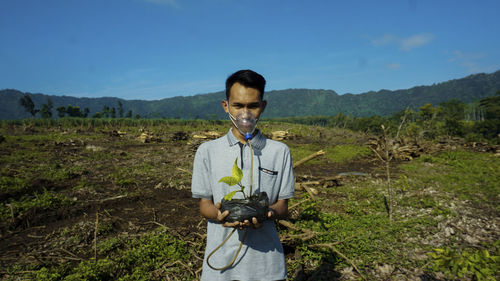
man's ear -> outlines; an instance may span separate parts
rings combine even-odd
[[[262,107],[261,113],[263,113],[267,105],[267,101],[265,100],[264,99],[261,103],[261,109]]]
[[[228,101],[224,100],[222,100],[221,104],[225,112],[228,113]]]

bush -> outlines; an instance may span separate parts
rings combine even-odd
[[[477,250],[464,250],[460,252],[453,250],[448,247],[435,249],[435,252],[429,254],[433,261],[434,262],[433,269],[437,271],[443,271],[448,278],[465,277],[472,277],[479,281],[483,280],[494,281],[496,280],[495,275],[497,275],[500,270],[500,258],[498,245],[497,241],[496,255],[491,255],[487,249]]]

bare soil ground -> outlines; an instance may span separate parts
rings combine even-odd
[[[6,268],[14,264],[49,263],[51,258],[64,260],[69,257],[71,261],[89,258],[94,237],[94,227],[97,214],[100,225],[109,225],[106,235],[139,235],[151,231],[160,225],[165,226],[182,237],[192,233],[204,234],[205,222],[199,214],[197,200],[191,198],[189,173],[196,148],[203,140],[188,140],[189,136],[182,132],[175,132],[161,136],[155,142],[143,143],[131,136],[119,136],[115,131],[79,131],[80,138],[66,138],[61,141],[32,140],[27,144],[48,156],[46,161],[53,162],[56,167],[67,167],[76,166],[85,168],[64,181],[47,181],[44,176],[34,174],[27,188],[20,193],[1,193],[0,198],[20,198],[24,194],[31,194],[45,190],[56,191],[73,200],[75,205],[54,209],[46,209],[34,207],[6,222],[0,223],[0,260],[2,267]],[[342,172],[356,171],[368,173],[377,165],[370,159],[360,159],[347,163],[333,163],[318,165],[303,165],[295,170],[296,175],[321,176],[335,175]],[[108,176],[121,167],[133,167],[142,162],[147,162],[159,168],[160,173],[140,177],[129,175],[134,178],[133,183],[120,186]],[[25,144],[14,142],[5,143],[0,155],[8,155],[22,148]],[[61,241],[69,231],[78,236],[78,241]],[[84,179],[93,188],[75,188],[78,182]],[[26,163],[16,163],[21,166],[25,165],[36,166],[31,159],[25,159]],[[17,169],[14,164],[9,167],[13,176]],[[70,135],[73,132],[56,132]],[[88,138],[97,134],[97,138]],[[302,138],[298,142],[308,141]]]
[[[0,268],[6,268],[15,265],[44,264],[48,265],[63,262],[76,263],[93,255],[92,247],[95,236],[96,219],[101,227],[96,238],[116,236],[139,236],[162,226],[168,229],[179,237],[203,237],[205,230],[205,222],[199,214],[197,200],[191,198],[190,185],[190,172],[195,150],[201,141],[190,139],[190,135],[180,132],[174,132],[158,135],[156,140],[148,143],[139,142],[135,136],[121,136],[112,130],[67,132],[76,138],[64,138],[60,141],[33,140],[28,144],[48,157],[44,160],[56,167],[80,167],[77,171],[64,181],[49,181],[42,175],[33,174],[28,187],[22,193],[10,192],[0,194],[0,201],[9,198],[21,198],[23,194],[50,190],[55,191],[71,199],[74,204],[66,207],[45,209],[34,207],[23,213],[19,214],[14,211],[14,216],[11,220],[0,223]],[[335,176],[341,173],[358,172],[368,174],[376,178],[384,176],[379,164],[375,158],[361,158],[344,163],[335,163],[331,162],[299,166],[295,171],[296,176],[323,177]],[[35,167],[41,163],[34,163],[35,159],[26,158],[23,163],[0,164],[0,168],[4,168],[14,175],[26,165]],[[22,148],[25,144],[9,141],[4,143],[0,155],[9,155]],[[301,138],[287,142],[305,143],[318,142],[314,139]],[[151,172],[147,167],[142,170],[140,163],[145,163],[154,168]],[[397,174],[397,162],[393,162],[393,174]],[[287,254],[293,256],[294,252],[293,248],[287,248]],[[76,187],[82,181],[87,182],[88,186]],[[193,267],[199,267],[202,261],[196,260]],[[130,172],[125,175],[116,172],[120,170]],[[66,132],[55,132],[62,135]],[[367,140],[361,138],[360,143]],[[118,176],[110,177],[113,173]]]

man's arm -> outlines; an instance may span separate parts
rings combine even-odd
[[[274,204],[270,206],[269,205],[268,218],[271,219],[285,219],[288,215],[288,199],[282,199],[278,201]],[[260,223],[255,217],[253,218],[251,224],[250,221],[246,220],[243,222],[243,226],[246,227],[260,228],[262,225],[261,221]]]
[[[288,199],[283,199],[279,200],[274,204],[269,207],[270,211],[268,213],[268,217],[271,219],[283,219],[287,218],[288,214]]]

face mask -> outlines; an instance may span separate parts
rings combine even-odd
[[[255,130],[258,120],[250,111],[246,110],[240,113],[235,117],[228,111],[228,113],[232,122],[241,134],[244,135],[245,141],[246,141],[252,138],[252,135]],[[227,102],[228,106],[229,110],[229,102]]]

